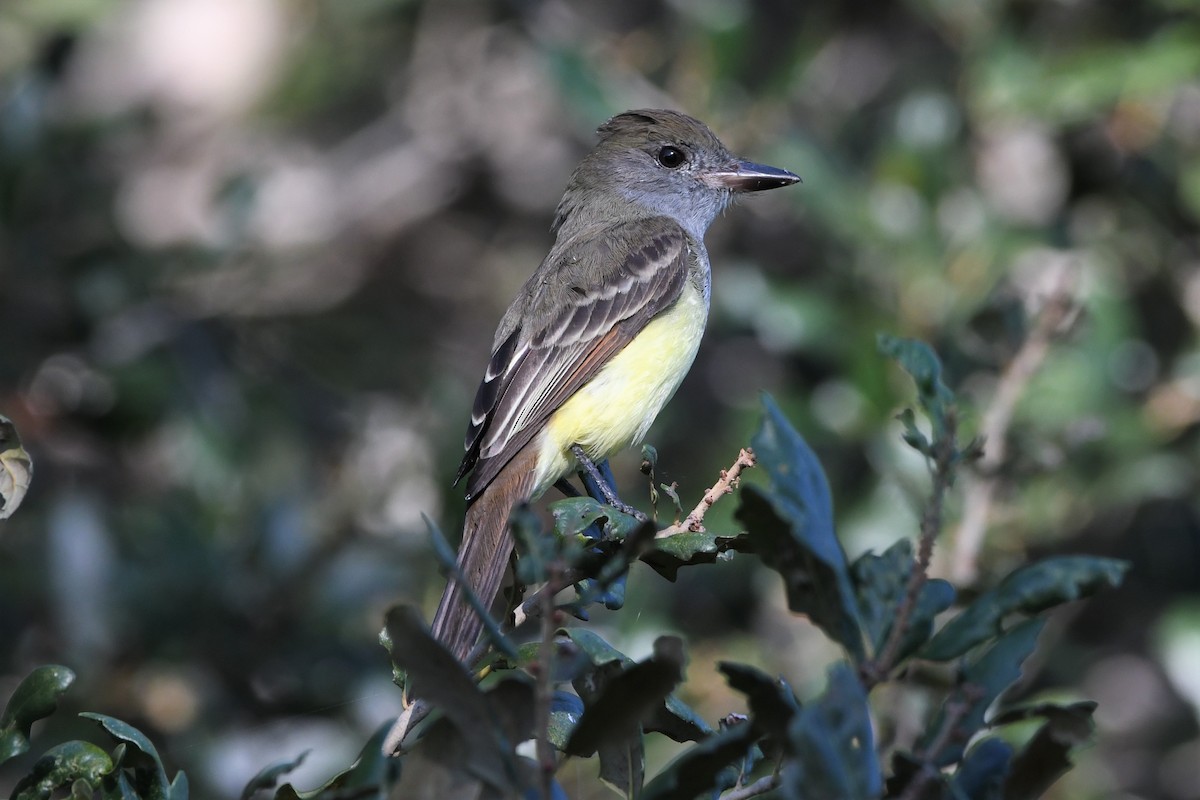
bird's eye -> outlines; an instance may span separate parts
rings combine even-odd
[[[676,147],[667,145],[658,150],[657,159],[661,165],[672,170],[679,167],[686,161],[686,156],[683,150]]]

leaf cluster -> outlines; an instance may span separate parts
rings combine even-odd
[[[539,588],[518,599],[507,622],[488,619],[486,640],[468,669],[437,643],[415,609],[401,606],[389,611],[381,638],[407,697],[436,711],[409,733],[399,759],[383,755],[384,729],[366,744],[357,762],[320,788],[302,792],[281,781],[304,757],[268,766],[247,785],[243,798],[271,790],[282,800],[361,797],[566,798],[555,774],[568,758],[596,758],[600,779],[630,800],[746,798],[773,791],[790,800],[887,797],[989,800],[1038,797],[1070,766],[1071,750],[1090,738],[1093,703],[1008,708],[988,713],[1020,679],[1050,610],[1121,582],[1125,563],[1082,556],[1052,558],[1020,568],[955,612],[956,588],[925,573],[940,523],[942,499],[957,470],[979,452],[977,443],[959,444],[955,396],[943,383],[937,357],[922,343],[887,338],[880,347],[914,378],[926,433],[910,411],[902,415],[906,441],[927,458],[933,486],[917,547],[907,539],[850,561],[837,537],[829,483],[816,455],[768,396],[752,446],[767,481],[740,489],[739,532],[685,531],[669,535],[586,496],[553,503],[554,525],[545,531],[533,514],[517,512],[510,521],[519,554],[518,583]],[[683,568],[729,558],[735,553],[753,554],[781,577],[790,611],[806,617],[840,647],[843,657],[828,667],[826,687],[814,697],[799,698],[786,681],[747,664],[721,662],[718,669],[749,711],[708,722],[679,698],[688,660],[681,638],[659,636],[649,657],[635,661],[587,627],[563,627],[567,615],[586,621],[594,604],[620,609],[629,570],[639,560],[672,581]],[[16,798],[41,798],[68,787],[74,796],[186,798],[187,785],[182,773],[169,783],[154,747],[136,729],[108,717],[86,713],[119,742],[111,753],[87,742],[71,742],[48,750],[19,785]],[[0,759],[27,751],[30,724],[51,712],[74,676],[62,667],[43,667],[19,686],[0,721]],[[888,719],[871,704],[875,687],[919,673],[944,676],[919,735],[899,743]],[[654,733],[691,746],[657,774],[646,775],[646,738]],[[1018,748],[1002,728],[1033,722],[1037,731]],[[448,570],[454,556],[432,523],[433,547]],[[540,635],[522,643],[517,621],[540,620]]]

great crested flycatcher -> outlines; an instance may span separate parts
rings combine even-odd
[[[574,445],[595,462],[639,442],[691,367],[706,323],[711,287],[710,263],[703,240],[707,228],[737,194],[783,187],[801,180],[790,172],[737,159],[700,121],[670,110],[634,110],[617,115],[598,128],[599,142],[574,171],[551,226],[557,240],[537,271],[527,280],[499,323],[489,362],[475,398],[457,482],[470,473],[466,488],[468,507],[458,561],[461,574],[486,607],[496,598],[513,546],[507,520],[515,504],[536,498],[575,467]],[[453,580],[442,596],[432,627],[434,634],[461,662],[473,647],[483,625]]]

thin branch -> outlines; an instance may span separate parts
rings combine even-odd
[[[553,796],[553,777],[556,767],[553,744],[549,741],[549,728],[553,694],[554,648],[554,638],[556,627],[554,597],[562,586],[563,565],[556,559],[548,568],[548,578],[542,598],[542,609],[541,640],[538,657],[536,678],[535,717],[537,723],[536,740],[539,780],[543,800],[550,800]]]
[[[1070,327],[1078,315],[1078,308],[1069,276],[1065,270],[1037,317],[1027,337],[1000,377],[990,404],[981,420],[980,439],[986,444],[976,472],[967,474],[963,494],[963,510],[960,524],[954,536],[950,572],[952,581],[960,585],[973,583],[978,573],[977,560],[987,529],[987,523],[998,485],[997,471],[1007,457],[1007,432],[1011,424],[1017,403],[1042,365],[1054,340]]]
[[[721,796],[720,800],[744,800],[770,792],[780,785],[780,779],[777,773],[764,777],[746,786],[735,789]]]
[[[742,471],[746,468],[756,466],[756,456],[750,448],[742,448],[735,461],[728,470],[722,470],[717,481],[704,495],[702,499],[682,523],[669,526],[656,534],[656,538],[664,538],[681,533],[704,531],[703,520],[708,511],[720,497],[733,492],[739,482]]]
[[[962,734],[958,727],[983,695],[983,691],[978,685],[966,684],[960,688],[956,697],[946,702],[946,711],[941,725],[930,744],[913,755],[921,764],[921,769],[909,782],[899,800],[917,800],[928,784],[939,772],[933,763],[942,750]]]
[[[867,691],[883,680],[895,665],[899,650],[908,631],[912,612],[916,605],[922,589],[928,580],[928,571],[935,541],[943,525],[945,495],[951,484],[958,455],[957,442],[957,417],[952,408],[947,414],[944,435],[934,442],[934,466],[931,493],[921,517],[917,558],[907,580],[904,598],[898,608],[886,642],[874,659],[862,666],[861,677]]]

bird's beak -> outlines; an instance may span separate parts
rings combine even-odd
[[[785,187],[802,181],[800,177],[786,170],[746,161],[737,161],[729,167],[720,171],[712,172],[705,176],[705,182],[714,187],[726,189],[736,192],[753,192]]]

